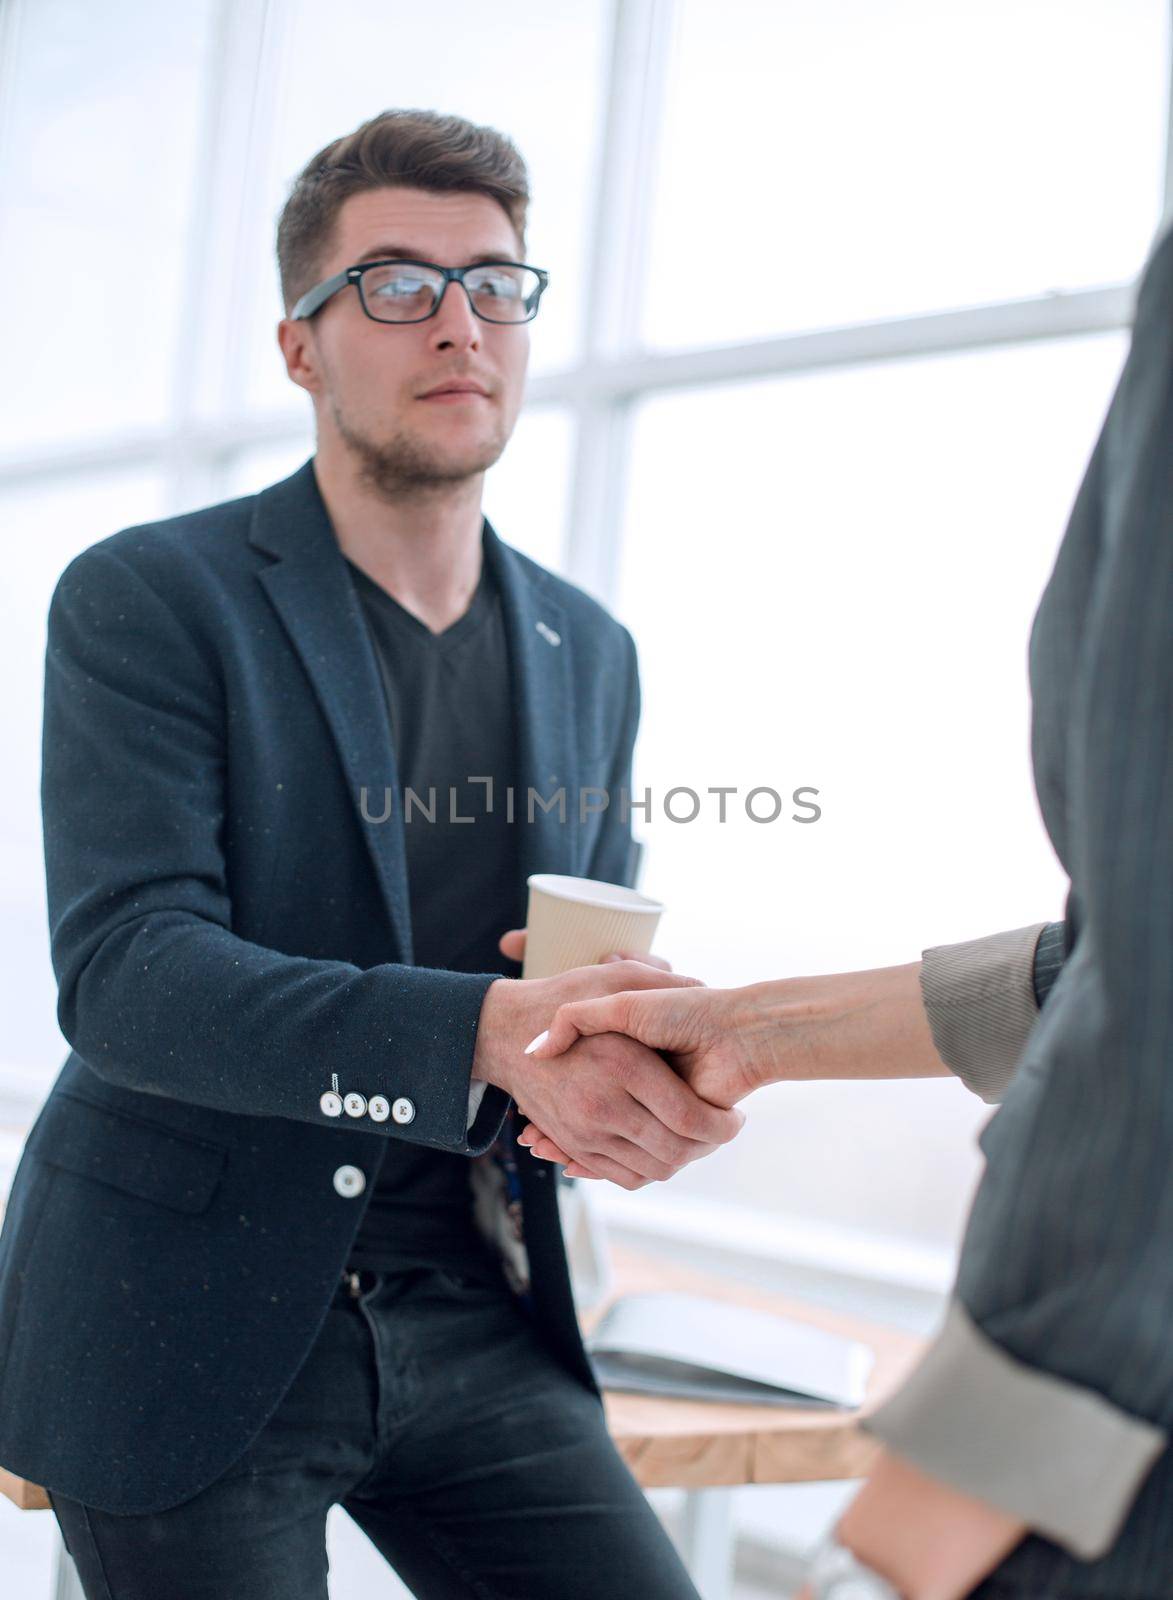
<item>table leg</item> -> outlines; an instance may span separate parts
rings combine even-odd
[[[65,1548],[58,1529],[54,1579],[53,1600],[85,1600],[84,1592],[74,1562]]]
[[[734,1535],[732,1513],[734,1495],[730,1488],[714,1487],[685,1491],[681,1528],[682,1553],[690,1575],[704,1600],[730,1600],[732,1590]]]

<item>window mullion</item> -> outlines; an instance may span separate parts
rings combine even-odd
[[[195,181],[181,294],[184,313],[172,387],[170,427],[166,449],[166,503],[170,512],[183,510],[218,499],[226,456],[218,429],[199,427],[198,418],[227,418],[241,409],[250,322],[256,306],[258,264],[249,249],[264,188],[273,119],[275,37],[285,20],[283,0],[219,0],[207,73],[201,146]]]
[[[586,257],[589,298],[583,300],[585,365],[589,368],[629,355],[637,346],[656,158],[676,10],[675,0],[614,0],[603,127]],[[583,389],[576,392],[574,406],[576,425],[565,566],[571,578],[605,601],[612,600],[617,580],[631,408],[627,400]]]

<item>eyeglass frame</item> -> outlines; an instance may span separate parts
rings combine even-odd
[[[382,325],[412,325],[429,319],[438,313],[449,285],[455,281],[461,284],[474,316],[496,326],[519,326],[534,319],[540,306],[541,297],[549,283],[548,270],[504,258],[478,261],[465,267],[449,268],[439,264],[413,258],[394,257],[365,262],[345,269],[322,281],[302,295],[289,313],[289,320],[304,320],[315,314],[325,303],[342,289],[353,283],[358,291],[361,308],[368,318]],[[361,284],[362,275],[373,267],[403,264],[428,268],[441,273],[444,282],[432,308],[424,317],[404,319],[385,319],[374,316],[367,306]],[[465,274],[489,266],[523,267],[537,275],[539,282],[533,310],[528,317],[506,322],[484,316],[476,307],[464,281]]]

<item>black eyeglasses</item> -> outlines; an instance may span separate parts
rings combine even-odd
[[[374,321],[412,324],[435,316],[449,283],[461,283],[474,314],[486,322],[513,324],[533,320],[549,276],[545,270],[506,260],[481,262],[464,268],[447,268],[430,262],[396,259],[354,265],[324,280],[301,297],[290,313],[291,320],[311,317],[330,298],[351,283],[357,287],[363,312]]]

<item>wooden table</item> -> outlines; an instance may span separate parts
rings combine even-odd
[[[633,1474],[644,1488],[675,1486],[687,1490],[682,1544],[690,1573],[706,1600],[724,1600],[731,1583],[732,1555],[731,1489],[737,1486],[853,1479],[865,1475],[879,1446],[859,1428],[859,1420],[902,1381],[924,1348],[924,1340],[892,1327],[876,1324],[629,1251],[611,1249],[615,1283],[606,1302],[581,1318],[585,1330],[592,1328],[612,1300],[625,1293],[664,1290],[688,1292],[789,1317],[862,1341],[876,1353],[865,1404],[859,1412],[752,1404],[681,1400],[606,1392],[604,1398],[610,1432]]]

